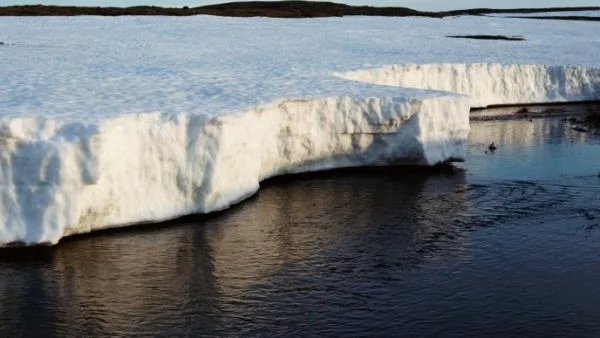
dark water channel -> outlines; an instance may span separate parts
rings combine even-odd
[[[397,169],[325,173],[268,182],[256,197],[220,214],[190,218],[164,225],[101,233],[64,240],[54,249],[0,252],[0,337],[44,336],[313,336],[502,337],[600,337],[600,136],[574,131],[563,112],[528,119],[490,118],[479,112],[473,119],[468,159],[460,169],[428,174]],[[491,141],[498,147],[492,154],[487,148]]]

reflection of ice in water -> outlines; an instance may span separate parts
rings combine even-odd
[[[565,118],[570,115],[554,113],[552,118],[512,119],[501,118],[488,120],[479,120],[484,112],[471,122],[473,128],[469,136],[469,156],[465,165],[473,175],[479,178],[503,178],[520,180],[541,179],[554,179],[567,176],[580,176],[593,175],[599,169],[592,165],[600,162],[600,154],[598,150],[600,138],[592,133],[584,133],[574,130],[572,126]],[[579,116],[584,116],[586,106],[581,106],[578,112],[574,111],[576,107],[569,107],[568,111]],[[486,152],[488,146],[493,141],[498,148],[493,155]]]
[[[461,173],[440,177],[426,177],[418,175],[410,179],[401,174],[388,173],[379,175],[328,177],[302,180],[288,184],[271,186],[261,192],[256,202],[234,215],[233,226],[222,229],[220,244],[215,248],[215,267],[218,275],[238,276],[223,283],[236,283],[230,286],[232,291],[245,284],[249,287],[259,280],[281,271],[305,269],[307,262],[328,262],[307,269],[318,275],[327,274],[329,269],[370,269],[379,264],[410,267],[428,259],[423,254],[426,245],[441,245],[446,255],[452,247],[462,247],[462,229],[440,228],[465,208],[464,177]],[[451,238],[440,239],[437,244],[432,238],[439,232],[457,232]],[[249,261],[249,257],[256,257],[258,261]]]
[[[235,209],[198,224],[171,226],[156,231],[122,232],[117,236],[94,236],[69,240],[57,247],[48,260],[54,272],[37,276],[47,294],[40,297],[63,309],[59,320],[71,323],[87,320],[96,323],[95,330],[112,334],[135,331],[137,320],[150,322],[157,308],[170,312],[177,312],[182,303],[199,297],[197,306],[206,307],[207,311],[224,310],[235,316],[250,317],[247,298],[254,293],[264,302],[266,284],[283,289],[282,297],[289,297],[285,290],[303,288],[319,300],[320,285],[325,280],[332,283],[347,278],[348,273],[360,273],[366,282],[375,275],[392,268],[392,275],[418,267],[431,259],[459,255],[468,235],[461,226],[449,221],[465,210],[464,176],[460,173],[429,177],[418,174],[405,175],[400,172],[382,171],[378,173],[322,176],[272,185],[261,191],[257,197]],[[10,279],[14,285],[27,285],[30,275],[17,279],[14,274]],[[109,316],[127,313],[127,321],[103,321]],[[0,318],[8,317],[7,307],[0,307]],[[1,269],[0,279],[5,280],[11,270]],[[189,313],[190,317],[205,316],[209,314]]]

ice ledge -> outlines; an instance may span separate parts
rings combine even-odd
[[[226,208],[256,192],[261,180],[277,175],[352,166],[402,164],[430,165],[464,157],[469,129],[469,107],[495,104],[597,100],[600,96],[600,71],[593,69],[532,65],[466,64],[394,66],[337,74],[341,78],[368,83],[440,90],[466,94],[430,93],[402,97],[397,89],[347,82],[347,92],[341,84],[338,95],[282,100],[235,114],[213,117],[207,115],[150,113],[125,115],[89,123],[60,121],[35,118],[14,118],[0,121],[0,247],[15,243],[29,244],[56,243],[64,236],[147,221],[160,221],[191,213],[205,213]]]
[[[365,165],[413,164],[430,165],[448,160],[463,158],[468,134],[468,104],[464,96],[426,96],[418,99],[387,96],[379,97],[357,97],[347,96],[279,101],[241,113],[219,117],[186,114],[168,115],[157,113],[131,114],[89,125],[28,118],[0,121],[0,204],[0,242],[3,246],[11,243],[32,244],[45,243],[56,244],[63,236],[147,221],[160,221],[191,213],[206,213],[225,208],[255,193],[261,180],[281,174]]]
[[[419,64],[391,65],[376,69],[364,70],[336,74],[339,78],[375,84],[409,88],[416,88],[464,94],[470,96],[470,104],[474,109],[494,105],[587,101],[600,99],[600,69],[569,66],[557,66],[526,64],[500,64],[476,63],[474,64]]]

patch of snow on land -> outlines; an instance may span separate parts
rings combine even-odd
[[[0,40],[8,43],[0,52],[0,246],[16,242],[26,244],[57,243],[63,236],[146,221],[159,221],[187,214],[220,210],[255,193],[261,180],[280,174],[361,165],[415,164],[428,165],[464,158],[468,130],[469,100],[490,104],[490,95],[478,90],[477,78],[487,81],[483,88],[492,89],[504,80],[494,76],[510,74],[515,88],[530,83],[542,83],[536,78],[573,69],[595,77],[598,63],[594,56],[596,36],[580,23],[544,25],[483,17],[446,19],[363,17],[293,20],[197,16],[184,18],[162,17],[86,17],[0,18]],[[432,74],[425,76],[431,80],[413,82],[415,87],[457,91],[472,96],[369,84],[379,82],[372,75],[400,79],[415,66],[397,66],[389,75],[361,69],[385,70],[386,64],[427,64],[448,85],[439,87]],[[597,98],[596,78],[558,77],[559,87],[580,88],[580,93],[561,99]],[[468,32],[480,34],[521,34],[528,39],[519,45],[496,41],[458,41],[444,36]],[[524,95],[531,100],[550,101],[557,97],[546,87],[534,87]],[[522,72],[510,63],[550,64],[558,67],[523,66]],[[455,64],[473,62],[498,64],[473,66]],[[512,100],[493,91],[494,100]],[[381,84],[397,86],[407,84],[395,80]],[[462,76],[461,67],[476,67]],[[456,83],[465,76],[468,87]],[[361,82],[339,78],[336,74]]]

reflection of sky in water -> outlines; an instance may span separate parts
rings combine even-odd
[[[476,177],[480,179],[494,178],[516,180],[558,179],[567,176],[584,176],[597,175],[600,171],[600,137],[590,133],[583,133],[573,130],[571,125],[561,117],[548,119],[482,121],[472,122],[473,127],[470,136],[468,157],[465,166],[469,173],[468,177]],[[493,141],[498,148],[493,154],[486,153],[488,146]]]

